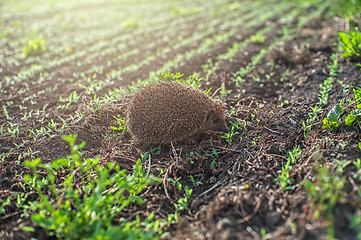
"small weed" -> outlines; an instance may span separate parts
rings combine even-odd
[[[23,53],[25,57],[32,56],[36,56],[41,54],[45,52],[46,50],[46,42],[43,38],[39,36],[37,38],[29,40],[25,46],[23,48]]]
[[[342,46],[344,50],[344,52],[341,57],[349,57],[356,60],[357,59],[361,59],[361,33],[357,31],[351,31],[346,33],[344,32],[339,32],[338,34],[339,38],[342,43]]]
[[[159,155],[161,152],[161,145],[158,146],[153,148],[150,148],[150,152],[152,156],[157,155]]]
[[[178,199],[177,203],[173,203],[174,206],[176,210],[174,214],[169,214],[168,217],[168,227],[170,223],[174,223],[178,222],[178,216],[179,212],[188,210],[188,203],[191,197],[193,190],[187,186],[185,186],[184,189],[185,193],[185,197]],[[174,184],[176,184],[178,192],[181,192],[182,190],[182,185],[179,181],[181,177],[180,177],[176,180],[174,180],[170,178],[167,179],[170,181]],[[174,222],[173,220],[174,218]]]
[[[200,81],[204,79],[202,78],[200,78],[200,73],[198,72],[196,72],[194,73],[188,77],[188,79],[184,82],[187,84],[195,88],[200,88],[201,86]]]
[[[264,42],[266,39],[267,38],[263,35],[251,35],[250,40],[251,38],[251,42],[258,43],[264,43]]]
[[[223,98],[229,95],[232,91],[231,89],[229,90],[227,90],[224,83],[222,83],[220,93],[221,97],[223,97]]]
[[[180,80],[180,78],[185,74],[177,73],[175,74],[170,72],[166,72],[164,73],[160,73],[158,76],[159,80],[164,81],[168,81],[170,79],[176,80]]]
[[[140,204],[145,202],[138,195],[149,186],[161,180],[151,175],[146,176],[139,159],[132,173],[128,173],[110,161],[106,166],[99,165],[99,159],[83,159],[79,151],[86,144],[75,145],[77,135],[63,137],[70,144],[71,154],[68,158],[61,158],[46,164],[41,163],[40,159],[25,162],[25,165],[33,170],[33,174],[24,176],[25,181],[34,188],[39,197],[39,201],[32,201],[24,206],[26,214],[32,212],[31,217],[32,222],[44,228],[48,235],[52,235],[62,239],[110,239],[114,238],[151,239],[162,234],[162,223],[158,220],[153,220],[154,214],[153,212],[142,222],[139,217],[129,223],[123,218],[119,218],[119,227],[112,224],[115,217],[129,205],[136,203]],[[56,185],[56,177],[59,170],[66,168],[70,170],[61,186]],[[55,205],[48,195],[44,194],[45,187],[55,199]],[[48,173],[45,177],[37,173],[37,169],[43,169]],[[29,226],[27,230],[34,230]],[[80,188],[78,181],[81,181]]]
[[[5,116],[7,120],[11,120],[12,119],[9,115],[7,110],[7,106],[5,105],[1,106],[3,107],[3,111]]]
[[[127,127],[125,122],[125,118],[119,117],[121,118],[118,118],[114,116],[113,116],[117,121],[118,127],[116,127],[110,126],[111,129],[115,131],[119,131],[119,135],[121,136],[125,136],[124,135],[127,130]]]
[[[9,196],[6,200],[7,201],[5,201],[1,199],[0,200],[0,207],[1,205],[0,210],[0,215],[2,215],[6,213],[5,208],[6,206],[10,206],[11,205],[11,201]]]
[[[240,3],[236,2],[232,3],[231,2],[228,6],[228,8],[232,11],[238,10],[242,8],[242,5]]]
[[[201,181],[195,181],[194,177],[191,175],[190,174],[190,178],[194,186],[197,186],[203,184]]]
[[[334,78],[337,72],[341,70],[338,69],[338,58],[336,54],[332,54],[331,59],[332,60],[330,64],[329,65],[330,70],[329,71],[330,76],[325,79],[323,83],[323,84],[320,85],[320,89],[319,100],[318,104],[326,105],[328,101],[329,92],[332,90],[333,84],[335,82],[335,78]]]
[[[332,108],[328,113],[326,118],[324,118],[323,123],[323,129],[327,129],[330,130],[331,128],[335,128],[339,127],[341,116],[341,115],[343,112],[343,101],[341,101],[340,104],[337,105]]]
[[[231,131],[226,132],[223,136],[220,136],[225,139],[226,139],[227,143],[230,144],[232,143],[232,137],[237,134],[238,134],[241,127],[241,123],[239,122],[233,123],[231,120],[230,122],[232,126],[230,130]]]
[[[178,192],[181,192],[182,190],[182,184],[178,181],[182,178],[180,177],[175,180],[171,178],[166,179],[169,181],[170,181],[175,185],[176,185]]]
[[[282,166],[282,170],[279,170],[278,173],[282,173],[275,179],[274,178],[274,182],[279,182],[283,191],[288,190],[286,189],[293,190],[294,188],[293,186],[289,186],[294,180],[290,178],[290,172],[292,169],[292,164],[295,164],[297,159],[299,158],[301,153],[300,146],[298,146],[294,148],[292,152],[287,152],[287,161],[285,165],[286,166]]]
[[[354,94],[354,100],[347,100],[348,104],[346,105],[345,103],[345,99],[343,99],[335,106],[331,109],[327,115],[327,117],[323,119],[323,129],[330,130],[334,128],[338,128],[342,121],[343,119],[347,126],[352,126],[356,121],[356,123],[360,123],[359,118],[360,120],[361,112],[361,88],[358,88],[354,86],[350,86],[353,88]],[[344,120],[342,117],[347,109],[351,109],[349,108],[353,108],[344,118]]]
[[[345,147],[350,143],[346,141],[344,142],[339,142],[339,144],[341,148],[341,149],[345,149]]]
[[[7,128],[8,132],[7,130],[7,135],[14,137],[18,137],[20,132],[19,129],[19,125],[16,123],[7,122],[8,127]],[[2,133],[2,128],[4,127],[1,127],[1,131]]]
[[[308,179],[304,184],[304,188],[308,195],[314,209],[314,217],[317,218],[324,214],[328,222],[327,233],[329,239],[334,239],[334,227],[333,225],[334,221],[333,215],[333,211],[336,204],[343,196],[342,192],[345,180],[345,178],[338,175],[332,172],[326,167],[320,167],[316,169],[318,173],[317,178],[317,182],[313,182]]]
[[[319,104],[326,105],[328,101],[328,93],[332,90],[333,84],[335,80],[333,77],[329,77],[325,79],[323,84],[320,85],[320,91],[319,100]]]
[[[190,8],[174,7],[172,7],[171,14],[174,16],[183,16],[195,14],[200,12],[201,10],[202,9],[198,7]]]
[[[121,25],[123,29],[129,29],[134,28],[138,26],[138,21],[137,21],[134,19],[127,19],[129,20],[125,20],[124,23],[123,21]]]
[[[67,109],[70,105],[71,103],[75,103],[79,101],[80,97],[80,94],[79,96],[76,90],[73,90],[67,98],[65,99],[61,96],[59,96],[60,103],[61,102],[68,102],[67,104],[58,106],[59,109]]]

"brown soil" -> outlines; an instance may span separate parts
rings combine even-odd
[[[234,138],[230,145],[217,134],[210,134],[203,141],[193,144],[164,145],[160,154],[152,157],[151,172],[159,176],[159,168],[166,170],[167,178],[178,179],[185,186],[191,187],[193,191],[188,211],[182,213],[179,225],[170,227],[170,239],[261,239],[260,230],[264,229],[272,239],[326,239],[327,220],[322,216],[316,220],[313,216],[314,210],[302,185],[306,180],[316,180],[315,166],[322,165],[335,171],[335,160],[355,160],[361,157],[357,145],[361,141],[359,127],[348,127],[344,125],[333,131],[322,130],[322,121],[330,109],[345,96],[337,79],[345,84],[359,86],[360,68],[348,60],[340,60],[336,81],[329,95],[329,104],[322,107],[323,111],[318,117],[315,124],[305,138],[303,124],[308,119],[311,108],[318,102],[319,86],[329,75],[329,65],[332,53],[336,52],[336,32],[342,30],[337,19],[328,20],[318,19],[305,25],[294,37],[270,52],[251,74],[247,75],[239,88],[229,80],[240,67],[245,67],[253,56],[269,43],[260,44],[252,43],[247,49],[248,54],[238,54],[232,62],[223,62],[216,75],[211,77],[209,86],[203,88],[212,87],[212,95],[224,82],[231,93],[222,99],[225,103],[228,114],[232,113],[228,120],[239,120],[249,122]],[[56,91],[44,94],[35,105],[27,105],[27,111],[35,110],[48,103],[47,112],[52,117],[60,116],[65,118],[76,111],[82,111],[85,116],[81,121],[74,122],[64,134],[79,133],[78,141],[86,141],[85,157],[101,156],[102,162],[115,161],[123,168],[131,170],[143,150],[133,143],[129,135],[122,137],[109,137],[109,126],[114,124],[113,115],[124,114],[124,105],[129,99],[120,99],[117,103],[105,105],[95,113],[89,113],[84,106],[90,106],[86,99],[73,104],[66,110],[58,110],[59,96],[66,96],[77,87],[67,88],[66,80],[49,82],[49,86],[59,85]],[[6,214],[0,216],[0,239],[28,239],[32,237],[48,239],[39,227],[35,233],[28,233],[21,230],[21,226],[32,225],[29,219],[22,217],[22,211],[16,207],[16,194],[30,191],[21,177],[31,171],[23,166],[23,158],[19,162],[16,150],[0,164],[0,199],[11,198],[11,205],[5,207]],[[359,210],[360,197],[355,189],[360,183],[350,178],[355,169],[351,163],[342,173],[346,178],[345,196],[334,209],[336,238],[341,239],[356,239],[356,234],[350,227],[349,215]],[[134,218],[133,211],[145,217],[153,210],[158,218],[174,212],[173,202],[184,196],[168,181],[164,184],[153,186],[141,196],[148,204],[134,206],[127,217]],[[45,136],[30,146],[45,163],[69,154],[69,146],[59,137],[52,138]],[[286,153],[292,150],[299,145],[303,152],[290,172],[293,189],[284,191],[274,180],[287,161]],[[233,45],[229,43],[219,46],[209,55],[200,56],[192,62],[171,71],[185,73],[185,77],[196,71],[202,72],[202,65],[214,56]],[[8,112],[23,129],[40,127],[41,114],[28,122],[21,122],[23,112],[17,104],[8,108]],[[7,152],[15,143],[20,144],[23,139],[32,139],[22,133],[16,138],[1,138],[0,151]],[[144,67],[126,78],[131,79],[145,78],[152,69],[157,69],[157,65]],[[58,79],[67,79],[73,72],[68,69],[49,69],[56,72]],[[8,100],[21,102],[15,93],[8,96],[1,96],[0,106]],[[213,158],[209,156],[215,148],[219,156],[211,169]],[[32,85],[26,95],[30,96],[40,90]],[[8,126],[6,119],[1,115],[0,125]],[[203,183],[194,186],[189,176]],[[311,40],[302,49],[300,45],[311,36]],[[197,157],[189,158],[189,152],[200,153]],[[275,62],[275,68],[271,69],[267,63]],[[112,87],[117,87],[118,83],[102,91],[102,95]],[[290,73],[280,81],[287,69]],[[255,82],[253,77],[259,77],[260,82]],[[147,167],[149,162],[144,161],[142,166]],[[346,147],[341,148],[340,143],[346,143]],[[138,61],[135,55],[130,61]],[[188,49],[179,49],[180,53]],[[241,98],[235,98],[241,92]],[[267,80],[267,75],[273,76]]]

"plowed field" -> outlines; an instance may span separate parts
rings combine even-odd
[[[2,1],[0,7],[0,239],[52,239],[61,237],[35,223],[29,217],[37,211],[24,212],[24,205],[40,199],[32,184],[24,178],[26,174],[32,174],[32,169],[24,164],[26,160],[41,158],[42,163],[48,163],[70,154],[69,144],[63,140],[62,136],[78,133],[77,142],[85,141],[86,145],[81,151],[82,159],[99,157],[101,166],[114,162],[122,169],[132,170],[139,158],[144,170],[160,178],[160,182],[146,188],[140,195],[145,204],[133,203],[114,216],[111,223],[117,226],[120,218],[130,222],[139,217],[142,221],[154,211],[154,219],[174,219],[162,227],[163,238],[170,239],[356,239],[361,233],[361,203],[360,124],[357,120],[349,127],[343,121],[329,129],[324,128],[324,121],[343,100],[342,117],[356,108],[353,86],[360,87],[360,67],[354,62],[342,58],[337,33],[345,30],[346,22],[329,12],[331,1],[325,1],[321,4],[296,4],[292,1],[259,0],[255,1],[199,0],[166,1],[162,0],[36,1]],[[147,150],[135,143],[129,133],[113,129],[126,115],[126,107],[133,94],[148,83],[158,81],[165,72],[184,74],[181,79],[194,83],[211,96],[224,102],[227,116],[228,134],[210,133],[199,142],[166,144]],[[55,174],[55,187],[61,189],[70,169],[64,168]],[[87,185],[79,180],[73,189],[85,189]],[[57,205],[54,196],[44,187],[43,192]],[[47,173],[39,169],[38,173],[45,177]],[[71,209],[77,209],[76,203],[72,203]]]

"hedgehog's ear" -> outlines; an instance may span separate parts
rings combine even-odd
[[[216,105],[218,105],[223,106],[223,102],[221,100],[217,99],[214,100],[214,101]]]
[[[218,109],[220,111],[224,111],[224,105],[222,101],[217,99],[218,100],[214,100],[215,105],[215,109]]]

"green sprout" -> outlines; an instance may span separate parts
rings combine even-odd
[[[25,57],[32,56],[36,56],[41,54],[45,52],[46,50],[46,42],[41,36],[38,37],[34,39],[30,39],[23,48],[23,53]]]

